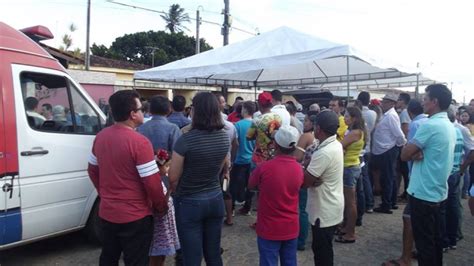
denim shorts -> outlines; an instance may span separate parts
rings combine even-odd
[[[355,188],[357,183],[357,181],[360,176],[361,172],[361,168],[358,166],[352,166],[348,167],[344,167],[343,179],[344,187],[351,188]]]

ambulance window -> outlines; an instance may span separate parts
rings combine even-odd
[[[85,103],[85,99],[77,99],[77,101],[72,101],[74,95],[78,96],[77,88],[73,86],[69,86],[67,79],[61,76],[31,72],[22,72],[20,76],[21,86],[26,116],[29,126],[36,130],[45,132],[69,134],[95,134],[101,126],[95,127],[85,118],[80,117],[84,111],[91,113],[88,108],[81,106]]]
[[[69,81],[70,92],[71,90],[71,96],[75,112],[76,112],[77,131],[80,133],[91,134],[96,134],[105,123],[98,114],[79,92],[77,88]]]

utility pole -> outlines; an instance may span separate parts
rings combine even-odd
[[[146,49],[150,49],[152,52],[152,67],[156,66],[154,64],[154,55],[156,50],[160,49],[159,47],[147,46],[145,46]]]
[[[199,33],[201,21],[199,9],[199,6],[198,9],[196,11],[196,41],[195,54],[199,54],[200,52],[200,40]]]
[[[88,71],[90,67],[90,44],[89,46],[90,40],[90,16],[91,0],[88,0],[87,11],[87,17],[86,42],[86,46],[85,65],[85,69]]]
[[[223,44],[224,46],[228,45],[229,41],[229,36],[230,20],[229,0],[224,0],[224,4],[225,4],[223,12],[224,18],[224,22],[222,28],[223,40]],[[221,87],[221,91],[223,96],[226,100],[227,101],[228,92],[228,88],[226,84]]]
[[[230,16],[229,11],[230,13],[229,6],[229,0],[224,0],[225,7],[224,8],[223,12],[224,18],[224,22],[222,28],[223,41],[223,45],[225,46],[228,45],[229,39],[230,20]]]

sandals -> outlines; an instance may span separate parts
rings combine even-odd
[[[351,240],[346,239],[342,236],[340,236],[336,238],[335,241],[336,242],[340,243],[345,244],[355,243],[356,241],[355,239]]]

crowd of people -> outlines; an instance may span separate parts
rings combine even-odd
[[[97,134],[89,160],[89,175],[101,198],[99,211],[103,232],[103,244],[100,265],[117,265],[122,253],[125,265],[164,265],[165,257],[175,255],[176,265],[200,265],[203,257],[207,265],[222,265],[221,231],[223,226],[233,226],[235,213],[250,216],[255,196],[258,210],[255,222],[249,226],[256,231],[260,265],[297,265],[297,251],[305,250],[310,227],[315,265],[334,265],[333,242],[352,245],[358,241],[356,226],[362,226],[364,214],[375,212],[390,215],[401,200],[407,202],[403,214],[403,250],[400,258],[387,260],[383,265],[410,265],[414,253],[420,265],[442,265],[443,253],[456,248],[457,243],[462,237],[462,199],[469,195],[474,168],[469,166],[474,160],[474,123],[473,106],[454,108],[449,88],[439,83],[427,86],[423,100],[413,99],[406,93],[384,95],[383,100],[371,99],[369,92],[361,92],[354,102],[348,103],[337,97],[332,98],[327,107],[312,103],[305,111],[301,104],[290,101],[283,103],[283,96],[280,90],[259,93],[257,102],[245,101],[239,96],[225,115],[226,100],[222,95],[199,91],[194,97],[186,115],[186,99],[176,95],[171,102],[164,96],[155,96],[142,103],[136,91],[118,91],[109,98],[109,107],[115,123]],[[375,206],[375,195],[381,195],[381,205]],[[471,199],[472,211],[474,216],[474,199]]]

